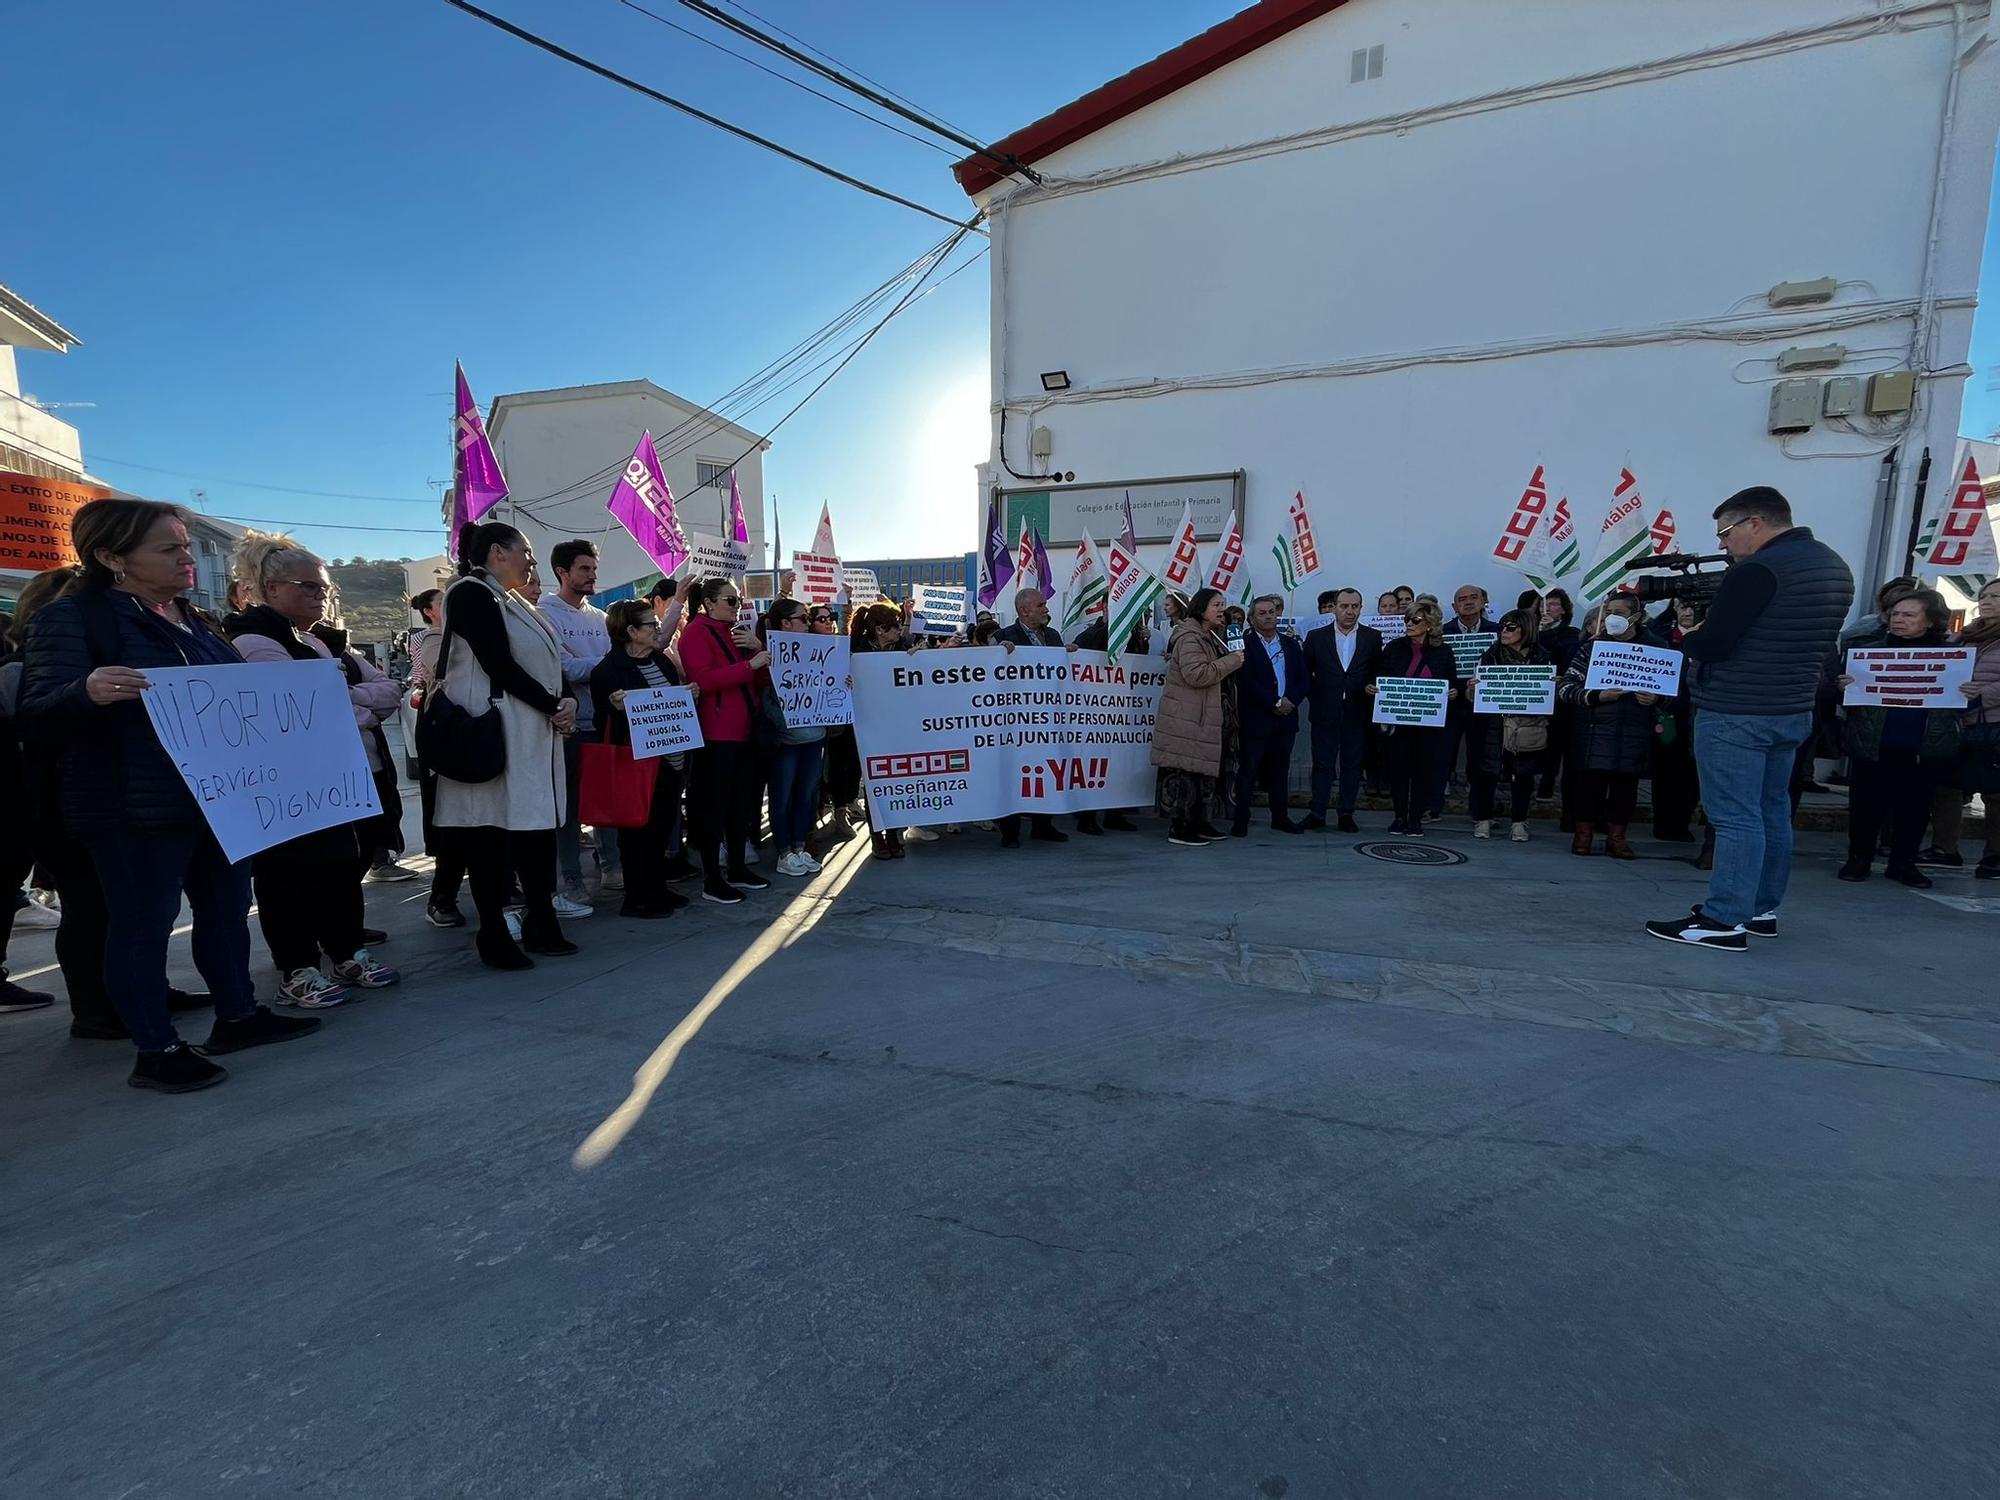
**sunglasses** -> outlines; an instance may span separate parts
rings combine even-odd
[[[740,603],[740,598],[737,596],[723,596],[711,602],[725,604],[731,607],[737,607]]]

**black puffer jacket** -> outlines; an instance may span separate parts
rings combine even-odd
[[[1593,640],[1577,652],[1558,684],[1558,701],[1572,709],[1569,751],[1575,768],[1607,772],[1647,774],[1655,738],[1656,704],[1641,704],[1633,693],[1625,692],[1607,702],[1599,692],[1584,689],[1595,644]]]
[[[92,590],[89,599],[75,593],[53,601],[34,616],[25,650],[25,670],[18,727],[26,743],[61,748],[57,794],[66,831],[79,838],[116,829],[140,832],[186,831],[206,826],[195,800],[156,736],[140,703],[93,704],[84,683],[96,666],[120,665],[138,669],[241,662],[233,648],[184,605],[193,628],[183,631],[144,608],[131,594],[116,590]],[[96,631],[89,624],[90,611],[102,622]]]

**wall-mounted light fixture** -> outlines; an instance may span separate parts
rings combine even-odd
[[[1071,383],[1067,371],[1062,370],[1041,373],[1040,379],[1045,392],[1053,393],[1069,390]]]

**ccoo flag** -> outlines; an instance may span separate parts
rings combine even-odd
[[[1537,532],[1545,526],[1549,503],[1544,466],[1538,464],[1520,497],[1510,508],[1502,530],[1489,555],[1491,560],[1511,570],[1525,572],[1532,559],[1531,549]]]
[[[643,434],[609,498],[607,509],[627,530],[665,576],[678,570],[689,556],[688,542],[677,518],[673,496],[662,471],[649,430]]]
[[[1183,514],[1170,538],[1167,559],[1159,577],[1166,587],[1183,597],[1189,597],[1201,586],[1202,570],[1191,500],[1184,502]]]
[[[456,408],[454,442],[454,509],[467,521],[477,521],[508,495],[508,488],[495,456],[461,364],[456,365]]]
[[[732,469],[729,474],[729,491],[733,542],[747,547],[749,535],[745,513],[735,471]]]
[[[1090,616],[1104,611],[1108,589],[1105,571],[1087,528],[1082,535],[1068,580],[1061,630],[1066,639],[1072,638]]]
[[[1921,554],[1924,565],[1965,593],[1976,595],[1988,579],[2000,572],[2000,562],[1984,489],[1974,455],[1968,446],[1958,472],[1958,480],[1949,503],[1938,515],[1929,548]]]
[[[1220,543],[1215,566],[1208,580],[1208,585],[1229,597],[1236,577],[1242,566],[1243,552],[1242,536],[1236,517],[1233,512]]]
[[[1632,471],[1624,468],[1600,528],[1596,551],[1580,585],[1584,598],[1595,601],[1610,593],[1624,577],[1626,565],[1651,553],[1656,543],[1649,524],[1648,509]]]

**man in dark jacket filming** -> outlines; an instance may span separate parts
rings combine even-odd
[[[1854,597],[1853,576],[1844,561],[1806,527],[1795,527],[1787,498],[1774,488],[1754,485],[1733,495],[1715,510],[1716,536],[1731,562],[1705,619],[1681,641],[1692,677],[1696,756],[1705,811],[1717,834],[1709,897],[1687,917],[1647,923],[1647,930],[1659,939],[1742,952],[1749,936],[1776,937],[1778,908],[1789,881],[1793,842],[1789,784],[1795,753],[1812,730],[1815,690]]]

